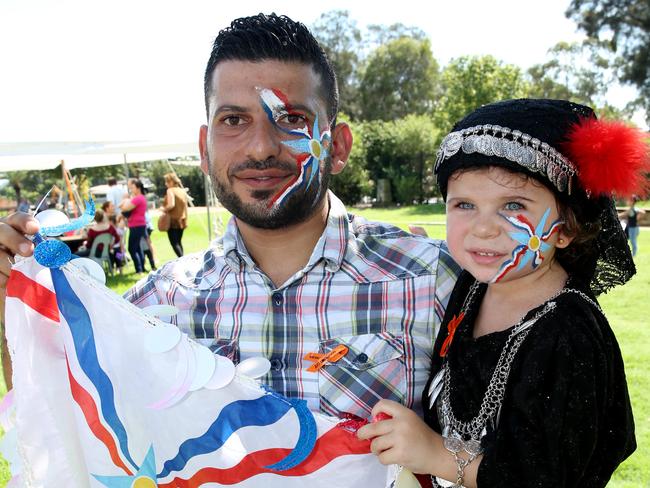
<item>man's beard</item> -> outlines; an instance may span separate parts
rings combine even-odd
[[[270,203],[280,190],[276,189],[266,190],[254,190],[250,195],[257,201],[253,203],[244,203],[238,195],[232,190],[232,186],[229,181],[223,182],[211,171],[210,178],[216,195],[221,205],[233,214],[236,218],[253,227],[264,229],[277,229],[295,225],[304,221],[311,217],[327,194],[328,183],[331,170],[331,157],[325,160],[325,167],[320,176],[314,175],[312,183],[306,188],[302,185],[294,189],[293,193],[282,201],[269,207]],[[294,172],[296,168],[296,162],[286,163],[273,158],[263,161],[250,161],[238,164],[235,168],[236,171],[247,169],[263,170],[273,168]],[[303,179],[308,180],[312,175],[303,175]],[[316,163],[313,168],[318,172],[318,167]]]

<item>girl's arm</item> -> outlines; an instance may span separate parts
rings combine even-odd
[[[133,203],[132,199],[124,199],[119,205],[120,209],[124,211],[128,211],[132,210],[137,206]]]
[[[372,411],[372,419],[383,413],[393,418],[367,424],[356,433],[360,439],[371,439],[371,451],[377,455],[382,464],[398,464],[418,474],[430,474],[454,482],[458,481],[459,468],[453,454],[444,447],[442,436],[428,427],[420,417],[410,409],[396,402],[388,400],[382,400],[375,405]],[[476,488],[477,469],[483,457],[479,456],[462,469],[462,485],[468,488]],[[468,454],[462,450],[457,456],[463,461],[467,460]]]

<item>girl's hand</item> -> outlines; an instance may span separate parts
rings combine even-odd
[[[410,409],[396,402],[388,400],[382,400],[375,405],[372,411],[372,419],[381,418],[387,416],[392,417],[385,420],[375,421],[360,428],[356,435],[362,440],[371,439],[371,451],[377,455],[382,464],[400,464],[415,473],[433,473],[437,455],[442,442],[440,436],[426,425],[420,417]]]

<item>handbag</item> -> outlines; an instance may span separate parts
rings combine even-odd
[[[159,231],[163,232],[167,232],[168,231],[170,227],[171,221],[170,215],[166,212],[164,212],[159,218],[157,223],[157,227]]]

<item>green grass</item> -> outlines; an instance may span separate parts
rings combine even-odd
[[[627,284],[612,291],[599,299],[618,338],[625,362],[629,389],[634,411],[638,447],[636,452],[620,466],[607,488],[629,488],[650,487],[650,353],[650,330],[648,326],[650,314],[650,229],[643,228],[639,238],[639,254],[636,259],[638,274]],[[440,205],[423,205],[388,209],[354,209],[353,212],[371,220],[390,222],[404,229],[410,224],[422,225],[432,237],[441,238],[445,237],[444,208]],[[187,253],[203,250],[208,245],[206,215],[198,210],[190,216],[189,226],[183,237],[183,244]],[[156,231],[152,237],[158,265],[175,257],[168,242],[166,234]],[[124,276],[108,277],[108,286],[121,294],[137,281],[131,264]],[[8,465],[0,459],[0,487],[4,487],[9,478]],[[218,214],[224,224],[228,217],[228,213],[222,210]],[[0,378],[0,393],[5,394],[4,384]]]

